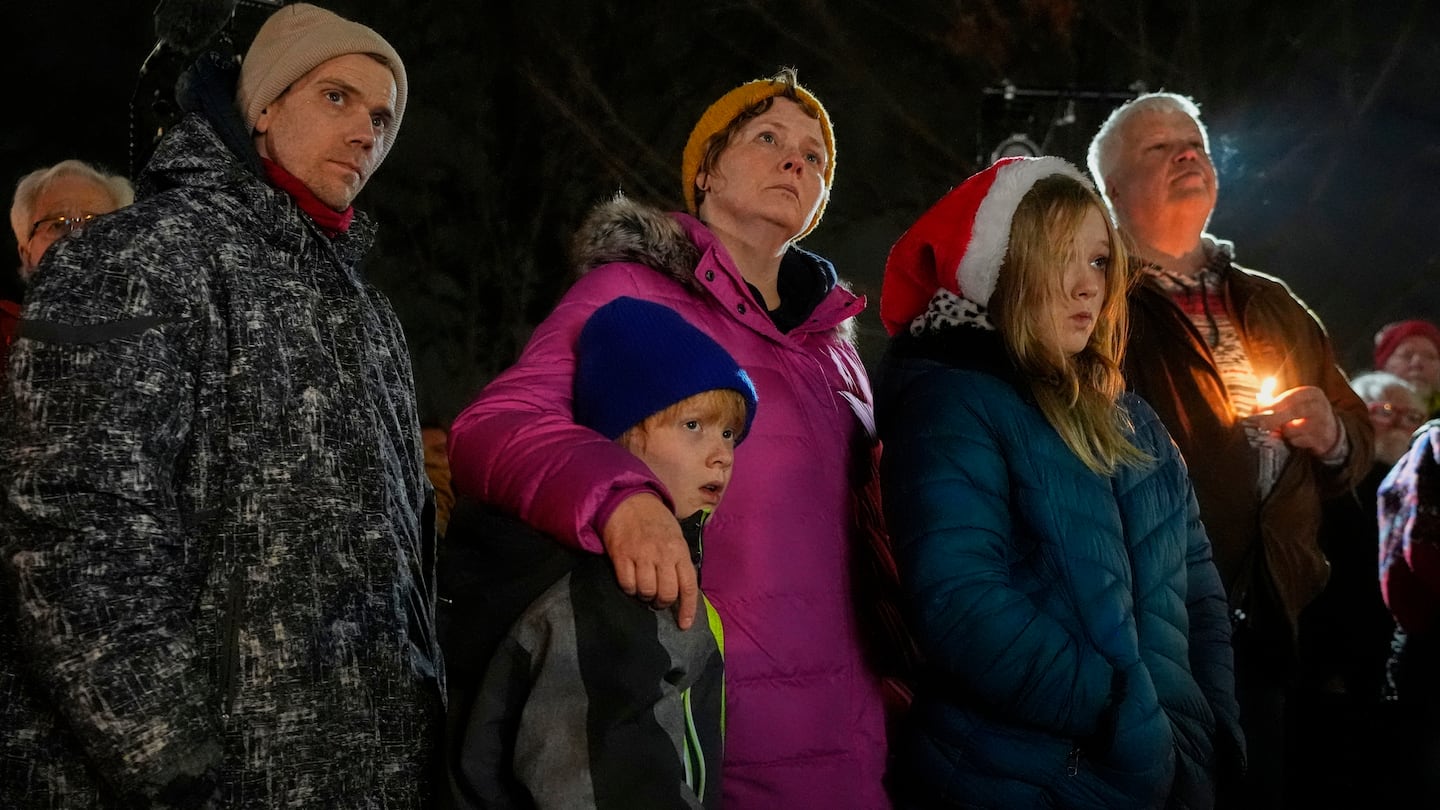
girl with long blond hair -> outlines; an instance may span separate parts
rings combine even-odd
[[[925,672],[896,751],[892,782],[902,807],[1213,807],[1216,768],[1240,745],[1226,604],[1184,465],[1163,426],[1144,402],[1125,392],[1120,370],[1126,323],[1127,254],[1106,209],[1086,178],[1061,158],[1003,159],[947,194],[896,243],[888,259],[881,308],[892,342],[879,378],[878,407],[884,500],[912,625],[925,657]]]

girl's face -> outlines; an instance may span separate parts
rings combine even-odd
[[[1074,356],[1085,349],[1096,326],[1105,300],[1107,275],[1109,271],[1110,249],[1109,235],[1102,212],[1091,206],[1076,230],[1068,247],[1068,257],[1058,272],[1064,273],[1057,290],[1053,290],[1048,307],[1048,330],[1043,323],[1041,333],[1047,335],[1047,344],[1068,356]]]

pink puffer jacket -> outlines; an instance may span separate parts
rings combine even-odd
[[[457,491],[515,511],[533,526],[594,552],[602,551],[598,530],[621,499],[640,490],[664,491],[642,464],[627,451],[571,421],[571,394],[575,338],[593,310],[616,297],[631,296],[669,305],[728,349],[753,378],[761,402],[751,433],[737,449],[733,481],[707,531],[703,588],[725,622],[727,721],[723,801],[730,809],[889,808],[881,783],[887,753],[880,683],[862,661],[848,566],[853,532],[847,479],[852,445],[862,447],[873,432],[871,394],[866,373],[843,327],[865,302],[836,285],[803,324],[784,335],[770,323],[717,238],[693,217],[648,209],[620,198],[595,211],[580,234],[581,265],[589,268],[535,332],[518,363],[494,380],[453,425],[451,463]],[[828,262],[794,250],[794,257],[833,277]]]

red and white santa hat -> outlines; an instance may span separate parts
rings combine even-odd
[[[1070,176],[1093,190],[1092,184],[1076,167],[1059,157],[1006,157],[971,177],[945,195],[921,217],[893,244],[887,260],[881,295],[880,314],[886,330],[892,336],[907,328],[914,319],[925,312],[932,299],[941,288],[985,307],[995,289],[999,271],[1008,248],[1014,213],[1020,202],[1038,180],[1055,174]]]

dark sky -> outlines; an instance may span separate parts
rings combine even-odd
[[[839,147],[836,185],[825,221],[805,245],[833,258],[842,273],[873,300],[862,324],[862,349],[873,359],[883,342],[875,310],[884,255],[905,226],[944,191],[977,169],[993,140],[1021,128],[1056,154],[1078,161],[1107,104],[1077,103],[1070,124],[1064,102],[987,107],[982,90],[1008,79],[1022,87],[1122,91],[1133,83],[1194,94],[1206,114],[1222,183],[1213,231],[1237,242],[1240,262],[1284,278],[1320,315],[1352,372],[1368,364],[1370,336],[1381,323],[1405,316],[1439,318],[1440,226],[1440,12],[1420,0],[1293,2],[1088,2],[1032,0],[1013,4],[907,0],[668,2],[648,0],[439,3],[348,0],[321,3],[381,30],[405,57],[413,92],[396,150],[357,203],[381,220],[382,234],[370,272],[406,320],[425,407],[445,419],[510,358],[566,282],[564,243],[588,206],[619,189],[665,206],[679,202],[676,166],[685,135],[707,102],[737,83],[792,64],[832,112]],[[137,69],[153,43],[150,0],[76,0],[68,3],[5,3],[0,24],[12,36],[4,53],[17,102],[0,134],[0,182],[8,190],[25,171],[74,155],[128,172]],[[143,98],[139,129],[156,120]],[[161,76],[139,82],[144,97]]]

